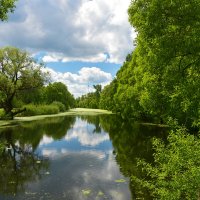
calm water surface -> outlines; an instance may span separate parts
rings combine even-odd
[[[136,162],[136,158],[144,158],[150,161],[152,156],[151,139],[154,136],[161,137],[165,131],[160,128],[156,128],[152,126],[143,126],[136,123],[123,123],[115,116],[85,116],[48,118],[43,120],[25,123],[19,126],[4,129],[0,129],[0,139],[7,145],[0,157],[0,200],[27,200],[31,199],[44,200],[85,200],[89,199],[94,200],[108,199],[113,200],[128,200],[140,198],[146,199],[150,199],[147,192],[140,190],[137,185],[131,182],[130,176],[135,175],[140,176],[140,169],[137,169]]]

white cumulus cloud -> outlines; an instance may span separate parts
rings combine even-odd
[[[93,89],[93,85],[100,84],[104,87],[105,85],[109,84],[112,80],[112,75],[109,73],[103,71],[99,68],[95,67],[82,67],[78,73],[64,72],[65,73],[59,72],[57,72],[50,68],[45,68],[44,71],[48,71],[50,74],[51,78],[53,82],[61,82],[67,85],[68,88],[71,93],[74,94],[75,97],[80,96],[83,94],[94,91]]]
[[[90,125],[85,121],[80,120],[82,119],[77,119],[76,123],[74,124],[73,129],[70,130],[65,137],[66,140],[69,141],[73,139],[77,139],[83,147],[84,146],[96,146],[106,141],[109,141],[109,135],[102,130],[101,129],[101,133],[97,134],[94,133],[95,126],[94,125]]]
[[[97,62],[106,60],[107,62],[122,63],[127,54],[133,49],[132,41],[135,35],[133,29],[129,24],[127,10],[131,0],[55,0],[31,0],[21,0],[17,2],[14,14],[10,14],[9,22],[0,22],[0,46],[11,45],[25,49],[35,53],[42,51],[48,53],[42,60],[50,62],[60,61],[64,62],[77,60],[82,61]],[[108,54],[108,59],[106,56]]]

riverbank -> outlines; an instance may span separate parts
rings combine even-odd
[[[17,125],[21,122],[29,121],[40,120],[45,118],[56,117],[65,116],[82,115],[95,115],[108,114],[112,114],[112,112],[106,110],[96,109],[78,108],[73,108],[75,109],[70,109],[69,111],[61,113],[48,115],[41,115],[25,117],[15,117],[14,120],[0,120],[0,128],[5,128],[6,126],[10,126]]]

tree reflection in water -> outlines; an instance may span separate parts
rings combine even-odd
[[[0,189],[0,193],[3,194],[15,195],[20,192],[23,192],[25,187],[26,183],[32,181],[36,181],[42,178],[42,177],[48,169],[49,165],[49,163],[48,159],[37,155],[30,144],[25,144],[21,145],[17,142],[13,140],[12,133],[9,129],[8,131],[4,131],[4,139],[5,147],[2,152],[0,158],[0,185],[1,185]]]
[[[83,132],[80,130],[81,137],[86,136],[90,139],[97,136],[101,137],[101,134],[109,134],[112,143],[113,153],[116,161],[122,174],[126,177],[130,178],[130,190],[132,194],[132,199],[151,199],[147,192],[141,189],[131,178],[131,176],[143,177],[141,170],[137,166],[137,158],[142,158],[151,162],[152,152],[151,140],[153,136],[162,137],[167,133],[165,129],[153,126],[142,126],[141,124],[132,122],[130,123],[124,122],[118,117],[113,115],[109,116],[105,116],[88,116],[66,117],[54,118],[27,123],[17,127],[1,130],[0,137],[0,141],[3,141],[6,145],[0,157],[0,195],[8,196],[18,194],[28,188],[29,184],[39,181],[49,170],[49,166],[50,160],[35,153],[40,145],[43,138],[48,137],[55,141],[60,141],[62,146],[62,140],[67,144],[65,138],[68,134],[75,132],[76,134],[76,128],[79,129],[83,128]],[[76,126],[75,131],[72,127],[77,119],[78,122],[85,121],[86,127]],[[82,165],[76,159],[77,166],[71,169],[75,174],[77,173],[76,169],[81,169]],[[104,150],[106,144],[98,146]],[[65,176],[71,176],[70,172],[65,172]],[[86,143],[89,149],[95,148],[95,146],[90,146]],[[79,147],[77,142],[71,144],[76,145],[76,149]],[[61,170],[63,160],[60,164]],[[23,195],[23,194],[18,196],[20,199]],[[61,173],[60,178],[62,179],[63,175]],[[84,146],[80,146],[81,151]],[[58,152],[61,152],[61,146]],[[69,160],[73,158],[73,156],[65,159],[71,158]],[[53,165],[55,166],[59,167],[59,165]],[[72,131],[68,130],[72,128]],[[65,186],[63,182],[63,187]]]
[[[35,151],[37,148],[44,135],[50,136],[55,139],[59,139],[65,136],[69,128],[71,128],[75,121],[75,118],[67,118],[62,117],[58,118],[51,118],[38,121],[25,123],[20,126],[11,128],[2,129],[0,132],[0,139],[1,143],[5,144],[4,147],[0,153],[0,195],[15,195],[25,191],[25,189],[28,184],[39,180],[48,172],[50,163],[49,159],[45,157],[38,155]]]
[[[100,117],[100,124],[103,129],[108,132],[114,149],[113,153],[123,175],[130,178],[130,188],[132,195],[132,199],[151,199],[147,191],[144,191],[144,189],[139,187],[131,178],[131,176],[142,177],[144,176],[142,171],[137,165],[137,160],[138,158],[147,160],[148,162],[152,162],[152,156],[153,152],[152,145],[152,137],[165,137],[166,133],[167,133],[166,128],[163,128],[155,126],[146,126],[139,123],[133,121],[127,122],[122,121],[119,117],[115,116],[108,116],[106,117]]]

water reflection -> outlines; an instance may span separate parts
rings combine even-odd
[[[152,152],[151,147],[151,135],[162,134],[162,130],[143,126],[135,123],[122,123],[116,116],[78,116],[76,117],[68,117],[50,118],[45,120],[26,123],[18,127],[1,130],[0,139],[5,142],[7,146],[0,157],[0,168],[1,172],[0,179],[0,199],[66,199],[70,200],[93,199],[105,199],[128,200],[143,197],[150,198],[143,190],[143,194],[137,186],[130,182],[130,176],[136,174],[140,176],[140,172],[137,168],[136,163],[136,157],[148,158],[150,161]]]
[[[132,175],[140,177],[143,177],[143,174],[140,168],[137,167],[137,160],[138,158],[147,160],[148,162],[152,162],[152,156],[153,152],[152,147],[152,137],[165,138],[167,133],[167,129],[155,126],[148,126],[133,122],[126,123],[122,123],[120,119],[114,116],[110,116],[105,120],[101,118],[101,124],[104,129],[108,132],[113,145],[116,162],[119,164],[120,170],[123,175],[127,177],[131,177]],[[143,189],[139,188],[139,186],[130,179],[130,188],[132,195],[132,199],[146,199],[144,200],[151,199],[148,192]]]
[[[6,130],[2,136],[4,141],[5,147],[0,157],[0,193],[4,195],[14,196],[20,192],[24,192],[26,183],[32,181],[40,180],[45,173],[48,169],[49,165],[48,159],[38,155],[34,151],[30,144],[21,144],[15,140],[14,141],[13,135],[11,130]]]

